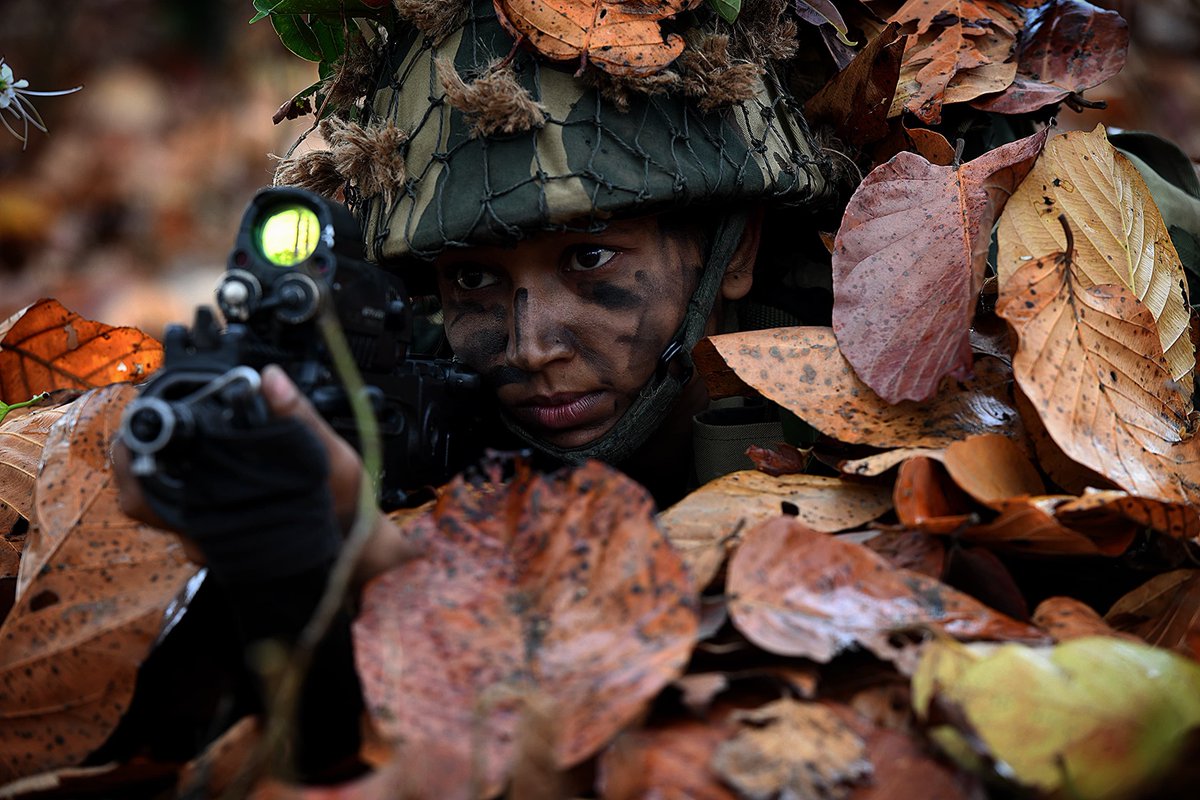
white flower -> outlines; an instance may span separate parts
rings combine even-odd
[[[72,93],[80,90],[82,86],[60,91],[36,91],[28,89],[28,80],[14,80],[13,70],[0,57],[0,120],[6,129],[23,143],[23,150],[27,143],[30,124],[45,133],[47,129],[39,114],[28,98],[30,96],[58,96]],[[3,111],[8,111],[21,123],[22,129],[19,133],[9,122]]]

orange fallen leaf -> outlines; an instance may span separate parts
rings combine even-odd
[[[459,479],[448,486],[430,512],[409,525],[409,533],[425,542],[428,554],[379,577],[367,586],[354,628],[356,656],[370,716],[382,734],[394,743],[401,763],[431,758],[473,773],[483,795],[502,790],[514,767],[516,723],[531,693],[556,705],[558,729],[551,756],[560,767],[569,767],[592,755],[644,708],[658,691],[682,672],[697,638],[697,601],[682,562],[654,523],[651,498],[642,488],[606,465],[591,463],[544,478],[522,470],[507,484],[484,483],[475,487]]]
[[[1116,601],[1105,615],[1105,621],[1118,630],[1132,634],[1150,644],[1184,654],[1196,660],[1200,660],[1200,571],[1193,569],[1181,569],[1156,576]]]
[[[175,538],[126,518],[119,508],[109,452],[123,408],[136,392],[126,383],[87,394],[72,405],[46,441],[44,465],[35,490],[35,521],[22,560],[15,605],[0,629],[0,704],[6,720],[0,728],[0,782],[79,762],[111,734],[131,699],[138,668],[159,633],[166,609],[196,572]]]
[[[1200,502],[1200,442],[1189,429],[1190,398],[1182,394],[1164,357],[1153,313],[1123,285],[1089,285],[1080,279],[1071,241],[1066,252],[1052,254],[1023,265],[1004,283],[997,311],[1015,330],[1020,341],[1012,363],[1016,379],[1054,442],[1072,459],[1105,476],[1132,494],[1168,502],[1191,503]]]
[[[780,516],[748,532],[730,562],[727,586],[731,618],[736,627],[757,646],[780,655],[800,656],[825,663],[844,650],[859,646],[888,661],[896,657],[898,649],[888,640],[892,634],[928,627],[962,639],[1041,641],[1046,637],[1038,630],[1002,615],[925,575],[896,568],[868,548],[809,530],[793,519]]]
[[[943,534],[955,533],[979,520],[972,503],[950,479],[943,467],[934,460],[923,457],[916,457],[904,462],[900,467],[893,492],[897,516],[905,527],[930,533]]]
[[[1000,510],[1007,499],[1024,495],[1040,495],[1045,493],[1045,486],[1039,474],[1024,452],[1008,438],[992,434],[986,434],[966,438],[947,447],[942,462],[948,474],[959,487],[979,503]]]
[[[709,766],[717,749],[736,729],[732,725],[696,720],[683,720],[674,723],[621,734],[604,753],[599,762],[597,784],[602,800],[642,800],[647,797],[686,798],[693,800],[735,800],[739,796],[722,783],[720,777]]]
[[[663,69],[678,57],[684,48],[684,38],[676,33],[663,33],[662,22],[698,4],[698,0],[651,0],[635,3],[628,0],[493,0],[498,20],[515,38],[526,42],[550,61],[569,61],[577,59],[592,63],[610,74],[624,76],[648,75]]]
[[[1040,603],[1033,613],[1032,621],[1060,642],[1090,636],[1109,636],[1137,641],[1137,637],[1115,630],[1091,607],[1074,598],[1058,596],[1049,598]]]
[[[0,423],[0,504],[7,505],[27,520],[31,517],[33,505],[33,491],[44,445],[51,428],[66,412],[65,405],[53,405],[51,401],[44,401],[36,406],[11,410]]]
[[[40,393],[60,389],[91,389],[117,382],[143,380],[162,364],[162,347],[156,340],[133,328],[119,328],[88,320],[62,306],[56,300],[46,299],[33,304],[16,319],[0,341],[0,401],[10,403],[22,401]]]
[[[1021,442],[1025,435],[1007,388],[1012,376],[1005,365],[996,359],[982,358],[975,362],[973,376],[962,383],[946,377],[934,397],[925,402],[887,403],[858,378],[840,350],[830,327],[794,327],[721,335],[702,340],[696,350],[697,362],[714,397],[744,391],[747,386],[798,415],[822,433],[846,443],[886,447],[943,447],[968,435],[980,433],[1000,433]]]

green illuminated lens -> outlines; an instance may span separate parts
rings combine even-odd
[[[304,206],[295,205],[282,207],[273,212],[262,224],[259,236],[260,249],[265,258],[277,266],[291,267],[304,261],[312,255],[318,244],[320,232],[320,224],[315,212]]]

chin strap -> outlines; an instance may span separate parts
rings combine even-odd
[[[683,321],[659,358],[655,372],[633,403],[612,428],[594,442],[575,448],[559,448],[539,440],[505,414],[502,418],[509,430],[538,450],[569,464],[580,464],[591,458],[616,465],[627,459],[660,427],[694,373],[692,350],[702,337],[726,271],[742,237],[748,217],[747,212],[735,212],[726,216],[717,229],[700,282],[691,298]]]

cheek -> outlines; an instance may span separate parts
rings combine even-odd
[[[499,304],[488,306],[469,304],[453,304],[445,308],[447,338],[454,353],[467,365],[477,370],[484,370],[502,357],[508,345],[508,319],[506,307]]]

